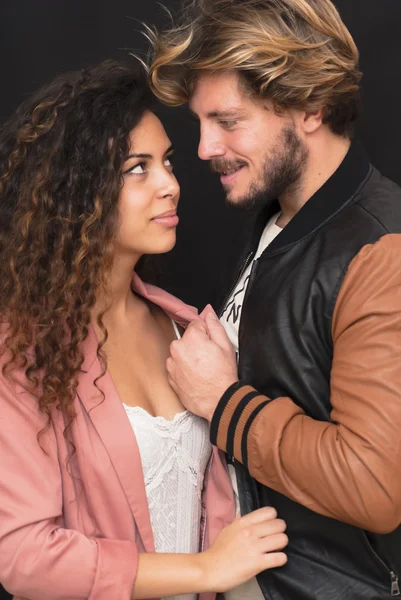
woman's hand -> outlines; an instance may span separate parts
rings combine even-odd
[[[287,562],[286,554],[280,551],[287,545],[288,539],[284,532],[286,528],[285,522],[277,517],[275,509],[271,507],[264,507],[238,519],[222,530],[211,547],[200,555],[203,566],[208,589],[217,592],[224,592],[240,585],[264,570],[282,566]]]
[[[277,519],[276,509],[265,507],[238,519],[221,531],[210,549],[197,554],[176,554],[140,553],[137,575],[131,600],[139,600],[147,598],[158,598],[204,592],[223,592],[233,588],[247,581],[257,574],[266,569],[282,566],[286,563],[287,557],[281,550],[287,545],[288,539],[284,533],[286,526],[283,520]]]

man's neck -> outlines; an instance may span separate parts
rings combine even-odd
[[[336,171],[343,161],[350,147],[350,140],[346,138],[335,135],[330,132],[316,138],[309,146],[309,153],[306,167],[299,183],[295,188],[285,193],[279,200],[281,209],[281,213],[276,223],[279,227],[285,227],[289,222],[302,207],[325,183]]]

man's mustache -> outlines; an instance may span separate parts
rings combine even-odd
[[[244,161],[240,160],[232,160],[230,161],[226,159],[220,159],[216,158],[210,160],[210,167],[213,172],[221,173],[229,171],[234,171],[248,164]]]

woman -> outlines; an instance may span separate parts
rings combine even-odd
[[[263,569],[284,564],[285,528],[272,509],[263,509],[233,522],[233,495],[226,470],[216,449],[211,450],[206,423],[185,411],[167,381],[165,366],[170,344],[179,334],[176,326],[198,317],[195,310],[154,286],[144,284],[135,271],[145,255],[164,253],[175,245],[179,188],[172,171],[172,146],[155,112],[143,75],[117,63],[107,62],[94,69],[62,76],[25,103],[3,129],[0,142],[1,175],[0,253],[0,312],[2,319],[0,402],[0,581],[12,594],[33,600],[155,598],[184,595],[192,599],[200,592],[205,599],[245,581]]]

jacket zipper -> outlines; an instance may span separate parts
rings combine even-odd
[[[257,267],[258,267],[259,259],[256,259],[253,264],[252,267],[247,287],[245,293],[243,301],[243,305],[245,305],[245,303],[246,299],[250,292],[253,283],[256,277]]]
[[[373,556],[383,567],[388,573],[390,577],[391,587],[391,597],[401,596],[401,591],[399,585],[399,579],[397,574],[389,568],[389,567],[384,561],[377,553],[372,546],[366,533],[363,532],[366,542],[370,551]]]
[[[236,279],[225,299],[224,305],[219,314],[219,319],[225,311],[227,307],[229,301],[238,283],[249,265],[255,254],[255,251],[249,251],[241,267],[238,272]],[[244,302],[250,286],[255,276],[253,267],[250,276],[244,298]],[[230,456],[230,461],[233,466],[235,466],[235,460],[234,456]],[[237,362],[239,362],[239,351],[237,354]]]
[[[254,251],[250,251],[247,255],[241,267],[238,272],[234,282],[225,298],[223,306],[219,313],[219,319],[226,309],[229,301],[238,283],[246,269],[249,265],[255,253]]]
[[[390,571],[391,583],[391,595],[392,597],[399,596],[401,595],[399,584],[398,577],[393,571]]]

